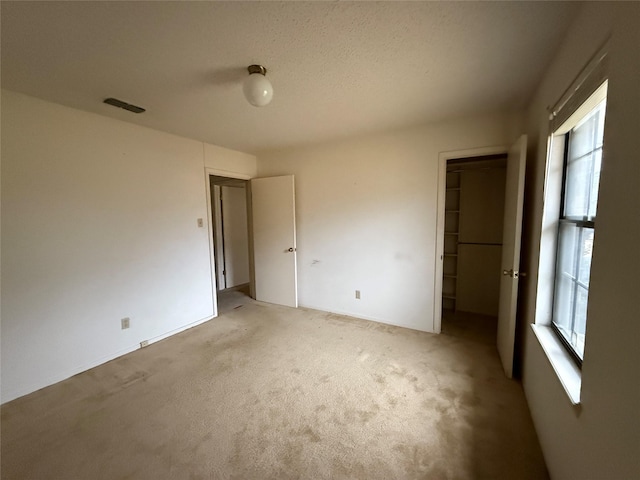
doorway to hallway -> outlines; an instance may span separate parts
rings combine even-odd
[[[217,302],[218,314],[223,310],[233,308],[244,301],[243,297],[250,298],[250,252],[249,237],[247,180],[209,175],[209,183],[211,203],[211,221],[213,237],[213,255],[214,259],[215,291]]]
[[[218,316],[218,298],[220,293],[232,289],[241,292],[247,292],[250,297],[260,301],[293,307],[297,307],[297,263],[295,225],[295,196],[293,175],[256,178],[240,174],[230,177],[225,176],[225,172],[206,168],[207,197],[212,285],[212,293],[214,301],[214,317]]]

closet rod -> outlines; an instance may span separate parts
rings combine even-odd
[[[473,242],[458,242],[458,245],[477,245],[484,246],[482,245],[489,246],[502,246],[502,244],[500,243],[491,243]]]
[[[500,169],[504,169],[507,167],[503,166],[494,166],[490,167],[472,167],[464,169],[451,170],[447,170],[447,173],[460,173],[462,172],[474,170],[474,171],[479,170],[487,170]]]

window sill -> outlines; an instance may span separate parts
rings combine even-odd
[[[551,328],[552,327],[533,324],[531,326],[540,344],[570,400],[573,405],[580,405],[581,371],[577,366],[571,356],[566,350]]]

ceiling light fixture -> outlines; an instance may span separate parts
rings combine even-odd
[[[265,106],[271,102],[273,95],[273,88],[270,81],[265,76],[267,71],[266,68],[261,65],[251,65],[248,67],[249,75],[244,82],[243,89],[245,97],[250,104],[257,107]]]

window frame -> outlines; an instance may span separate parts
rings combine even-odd
[[[559,209],[557,217],[556,228],[554,272],[553,278],[554,282],[550,313],[551,316],[549,326],[580,370],[582,367],[583,361],[576,349],[565,336],[556,322],[555,308],[557,300],[557,293],[558,271],[560,267],[560,238],[561,226],[567,224],[574,225],[579,228],[585,228],[593,230],[593,236],[595,240],[595,224],[596,216],[579,219],[565,214],[565,210],[567,199],[567,183],[571,138],[573,132],[591,112],[607,99],[608,80],[606,78],[599,87],[581,104],[576,108],[571,117],[566,120],[561,127],[551,134],[552,142],[560,138],[563,142],[562,151],[562,170]],[[606,126],[606,102],[605,104],[603,121]],[[575,306],[577,294],[573,294],[572,299]],[[604,139],[600,148],[604,149]],[[593,155],[595,148],[588,153]],[[574,283],[580,283],[577,278]],[[598,98],[595,102],[592,98]],[[589,290],[587,285],[587,296]],[[593,259],[593,249],[591,254]]]
[[[530,327],[537,342],[560,384],[564,390],[572,407],[578,408],[581,403],[582,371],[551,326],[552,321],[555,280],[558,222],[560,211],[565,140],[564,134],[598,103],[595,97],[598,91],[604,90],[602,98],[606,97],[606,91],[608,84],[608,40],[607,38],[554,103],[547,106],[548,122],[545,134],[546,140],[546,156],[542,189],[542,203],[537,250],[538,256],[535,260],[535,305],[533,311],[533,322]],[[593,99],[592,108],[587,108]],[[585,353],[585,361],[590,354]],[[595,245],[594,256],[597,250]]]

